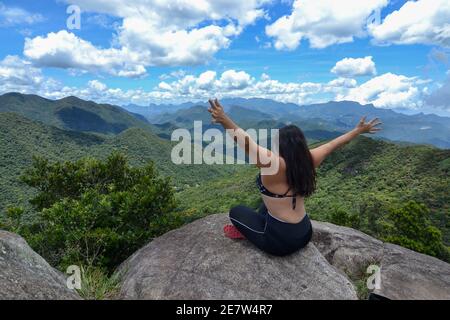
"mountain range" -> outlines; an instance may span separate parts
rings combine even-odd
[[[18,93],[8,93],[0,96],[0,112],[13,112],[24,116],[30,119],[62,129],[83,132],[90,132],[102,134],[117,134],[131,127],[136,127],[150,130],[152,127],[145,118],[141,115],[131,113],[117,106],[106,104],[98,104],[91,101],[87,101],[71,96],[58,100],[51,100],[35,95],[26,95]]]
[[[315,138],[319,139],[323,136],[317,136],[318,132],[342,133],[353,128],[362,116],[370,118],[379,117],[383,123],[383,129],[376,137],[396,142],[416,143],[433,145],[440,148],[450,148],[450,118],[442,117],[432,114],[422,114],[408,115],[387,109],[376,108],[372,104],[364,105],[352,101],[330,102],[321,104],[307,105],[302,106],[291,103],[283,103],[267,99],[251,99],[236,98],[221,100],[226,110],[242,127],[265,128],[281,127],[292,123],[298,125],[305,131],[310,131],[310,135],[315,132]],[[179,105],[151,105],[147,107],[125,106],[124,108],[132,112],[143,115],[151,123],[161,128],[163,136],[167,136],[166,128],[193,126],[193,120],[202,120],[209,125],[209,116],[206,110],[208,103],[186,103]]]

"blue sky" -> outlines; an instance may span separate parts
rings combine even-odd
[[[363,104],[372,103],[377,107],[413,112],[430,112],[450,116],[449,90],[450,0],[401,1],[397,0],[349,0],[343,1],[321,0],[273,0],[223,1],[205,0],[193,1],[121,0],[74,0],[12,1],[0,0],[0,36],[3,44],[0,49],[0,93],[14,91],[37,94],[54,99],[73,94],[87,99],[118,104],[138,104],[161,103],[203,100],[210,96],[227,97],[260,97],[303,104],[336,100],[354,100]],[[68,28],[67,21],[72,16],[65,11],[71,4],[80,9],[80,29]]]

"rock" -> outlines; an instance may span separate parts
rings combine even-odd
[[[329,262],[347,275],[357,275],[362,272],[365,273],[366,268],[371,264],[376,264],[380,262],[383,254],[384,247],[382,242],[359,231],[350,228],[334,225],[330,223],[313,221],[313,236],[312,241]]]
[[[312,241],[330,263],[351,277],[360,277],[360,272],[364,273],[368,265],[373,264],[378,265],[381,269],[381,288],[373,291],[390,299],[450,299],[450,264],[435,258],[392,244],[384,243],[356,230],[331,224],[313,221],[314,234]]]
[[[224,237],[222,227],[230,221],[225,213],[209,216],[167,233],[153,241],[138,251],[120,266],[118,270],[122,276],[121,288],[119,298],[126,299],[357,299],[355,289],[347,277],[330,264],[313,244],[290,256],[281,258],[268,255],[262,252],[245,240],[232,240]]]
[[[40,300],[57,299],[61,300],[72,299],[81,299],[77,293],[67,288],[66,284],[66,280],[63,275],[53,268],[40,256],[30,248],[24,239],[14,234],[0,230],[0,299],[14,300]]]
[[[381,261],[381,290],[375,290],[375,292],[393,299],[410,299],[433,300],[450,300],[450,264],[444,262],[436,258],[421,254],[399,246],[391,244],[384,244],[384,254]]]

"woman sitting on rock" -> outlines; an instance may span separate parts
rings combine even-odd
[[[246,132],[235,124],[225,113],[219,102],[215,100],[209,100],[211,107],[207,110],[211,113],[213,122],[222,125],[232,136],[240,147],[244,149],[252,163],[256,164],[261,169],[256,181],[257,185],[262,195],[263,204],[258,213],[249,208],[242,206],[238,206],[231,209],[229,214],[232,224],[224,227],[225,235],[236,240],[246,238],[260,249],[270,254],[280,256],[291,254],[302,248],[310,241],[312,234],[312,228],[310,220],[305,210],[304,198],[312,195],[316,186],[316,170],[326,157],[336,150],[361,134],[368,133],[375,133],[381,129],[376,127],[382,123],[376,119],[366,123],[366,117],[362,118],[355,129],[329,142],[311,150],[309,149],[303,132],[296,126],[290,125],[280,129],[275,150],[271,151],[258,145]]]

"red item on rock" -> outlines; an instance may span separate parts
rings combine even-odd
[[[239,230],[233,225],[227,225],[223,228],[225,236],[231,239],[245,239],[245,238]]]

